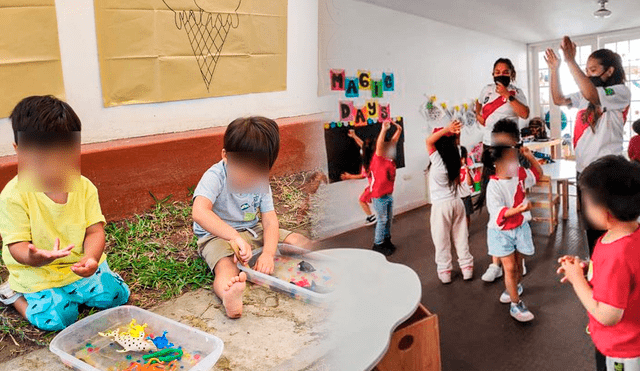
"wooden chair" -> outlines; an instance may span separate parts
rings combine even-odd
[[[560,205],[560,184],[557,185],[557,191],[554,195],[553,188],[553,183],[550,177],[543,175],[538,181],[535,186],[528,190],[527,197],[531,203],[532,211],[532,221],[539,222],[549,222],[549,234],[553,233],[558,224],[558,217]],[[536,210],[544,210],[544,216],[536,216]]]

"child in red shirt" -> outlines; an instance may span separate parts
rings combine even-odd
[[[579,180],[586,214],[590,222],[606,231],[596,244],[591,260],[588,265],[577,257],[566,256],[559,259],[560,267],[557,272],[564,275],[562,282],[569,281],[589,315],[589,331],[596,348],[597,369],[610,371],[627,370],[640,370],[640,226],[637,220],[640,215],[640,164],[630,162],[621,156],[609,155],[595,161],[585,169]],[[589,266],[587,278],[584,277],[584,269]]]
[[[371,176],[370,189],[370,193],[373,205],[377,215],[377,221],[375,229],[374,242],[373,250],[381,253],[387,256],[391,255],[395,251],[395,247],[391,242],[391,235],[390,233],[393,214],[393,192],[396,173],[395,154],[396,146],[402,132],[402,127],[393,121],[396,131],[388,142],[385,139],[387,133],[391,126],[392,122],[384,122],[376,142],[376,150],[371,160],[370,169]]]
[[[631,160],[636,162],[640,162],[640,118],[633,123],[632,127],[636,135],[631,138],[629,143],[628,150],[628,155]]]

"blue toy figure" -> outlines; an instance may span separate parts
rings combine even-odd
[[[168,339],[166,337],[167,331],[164,331],[162,335],[163,336],[156,337],[154,338],[148,337],[155,345],[158,349],[162,349],[169,348],[173,347],[175,345],[173,343],[169,343]]]

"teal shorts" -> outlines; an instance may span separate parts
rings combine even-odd
[[[79,313],[79,305],[83,304],[92,307],[103,309],[111,308],[125,304],[129,298],[130,292],[128,287],[117,273],[112,272],[105,260],[91,277],[83,278],[66,286],[48,289],[33,293],[26,293],[24,296],[28,304],[26,315],[28,321],[40,329],[48,331],[56,331],[61,330],[72,324],[77,320]]]

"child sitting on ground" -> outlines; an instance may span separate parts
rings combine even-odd
[[[473,276],[473,256],[469,253],[468,230],[465,207],[459,195],[460,181],[460,169],[461,159],[456,137],[460,134],[461,126],[460,121],[454,121],[448,127],[434,129],[433,134],[425,140],[431,163],[429,167],[429,185],[432,205],[430,221],[432,238],[435,246],[435,259],[437,266],[437,275],[443,284],[449,284],[452,279],[452,260],[451,243],[453,239],[458,257],[458,261],[464,280],[471,280]]]
[[[33,96],[24,99],[17,104],[10,116],[14,134],[14,145],[20,165],[18,175],[8,182],[0,195],[0,232],[3,244],[2,257],[9,272],[9,281],[1,286],[0,298],[4,305],[13,304],[16,310],[31,323],[42,330],[55,331],[63,329],[77,321],[79,304],[105,309],[125,304],[128,300],[130,291],[119,275],[109,269],[104,252],[105,245],[104,218],[101,211],[96,187],[86,178],[79,175],[80,139],[81,121],[69,105],[51,96]]]
[[[630,162],[621,156],[609,155],[595,161],[585,168],[579,180],[586,215],[594,226],[607,231],[597,242],[590,263],[582,262],[578,257],[566,256],[559,259],[560,267],[557,272],[564,275],[562,282],[570,282],[589,316],[589,331],[596,348],[597,370],[618,371],[640,370],[640,284],[640,228],[637,220],[640,215],[640,164]],[[586,280],[584,274],[588,266],[588,275]]]
[[[340,175],[342,180],[359,179],[367,178],[368,182],[367,186],[359,198],[359,204],[366,215],[365,224],[370,225],[376,223],[376,216],[372,213],[369,205],[372,201],[370,188],[372,179],[371,176],[370,166],[373,155],[375,151],[375,142],[369,139],[363,140],[359,138],[353,129],[348,131],[348,136],[352,138],[361,149],[362,166],[360,174],[351,174],[346,172]]]
[[[543,174],[542,169],[529,149],[525,147],[520,147],[520,151],[532,164],[532,169],[526,169],[520,166],[518,159],[518,148],[511,146],[501,146],[490,146],[484,160],[484,166],[490,175],[490,179],[487,185],[482,191],[486,199],[486,203],[490,218],[487,231],[487,240],[489,255],[499,258],[504,269],[506,289],[499,298],[501,303],[511,303],[510,312],[511,316],[521,322],[531,321],[534,317],[519,298],[523,291],[523,287],[520,283],[522,279],[522,263],[523,255],[530,256],[534,254],[534,247],[531,230],[528,222],[531,220],[530,205],[525,196],[525,189],[532,187]]]
[[[272,120],[262,117],[238,118],[230,123],[225,132],[223,141],[222,160],[215,164],[204,173],[194,192],[193,199],[194,232],[198,239],[197,243],[199,252],[215,275],[213,286],[214,292],[222,301],[229,318],[241,318],[243,305],[242,298],[246,282],[246,274],[237,268],[238,256],[234,254],[233,245],[237,246],[241,263],[246,263],[252,258],[252,249],[264,248],[253,269],[265,274],[272,274],[274,270],[274,257],[279,242],[302,247],[309,247],[310,241],[302,235],[279,228],[278,220],[274,207],[271,189],[268,184],[268,174],[275,162],[279,152],[280,140],[278,125]]]

